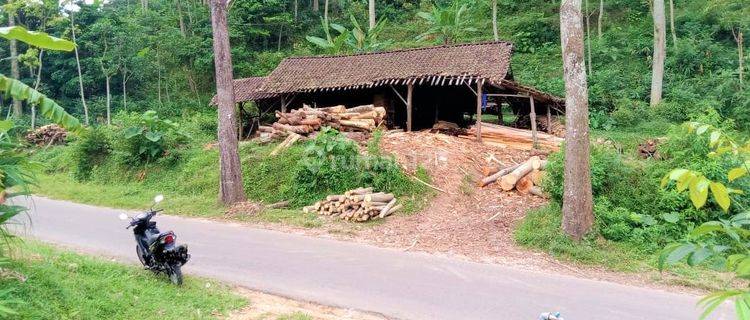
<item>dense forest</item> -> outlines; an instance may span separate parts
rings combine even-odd
[[[71,2],[61,7],[58,1],[11,1],[4,6],[0,24],[8,25],[12,16],[14,24],[76,41],[77,52],[42,52],[18,43],[19,76],[27,84],[37,87],[83,121],[87,107],[91,124],[107,122],[107,105],[113,112],[155,110],[164,116],[176,116],[211,110],[207,105],[214,91],[210,20],[207,3],[193,0],[164,0]],[[230,3],[229,26],[235,77],[265,75],[287,56],[351,52],[421,46],[451,42],[471,42],[493,40],[492,1],[461,0],[449,1],[375,1],[378,27],[368,33],[365,44],[357,44],[354,34],[368,29],[367,1],[240,0]],[[739,57],[743,47],[742,31],[750,25],[749,6],[740,1],[722,0],[702,1],[676,0],[667,7],[668,34],[663,103],[655,111],[673,121],[686,120],[690,114],[711,109],[743,126],[750,124],[750,90],[742,90],[742,77],[748,67],[747,56]],[[650,67],[653,48],[653,24],[648,1],[609,0],[600,2],[588,1],[584,7],[592,128],[606,129],[651,116],[647,106],[650,89]],[[514,75],[521,80],[558,95],[563,93],[559,35],[558,2],[537,0],[520,3],[500,0],[497,9],[497,38],[515,43]],[[7,62],[11,54],[9,46],[2,46],[0,54]],[[0,65],[0,72],[11,75],[11,63]],[[7,98],[3,105],[4,116],[12,114]],[[344,27],[334,29],[323,23],[327,16],[331,25]],[[25,123],[30,123],[28,111],[22,117]],[[331,45],[315,40],[326,40],[327,32]]]

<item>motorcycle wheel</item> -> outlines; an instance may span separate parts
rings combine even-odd
[[[143,266],[148,266],[145,260],[144,253],[140,246],[138,245],[136,245],[136,252],[140,262],[141,262]]]
[[[176,264],[174,265],[168,266],[166,271],[168,275],[171,282],[176,285],[181,286],[183,282],[183,278],[181,270],[181,266],[180,266]]]

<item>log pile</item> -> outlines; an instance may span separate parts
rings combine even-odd
[[[372,105],[365,105],[349,108],[342,105],[322,108],[314,108],[304,105],[303,107],[286,113],[278,111],[276,113],[277,121],[270,126],[260,126],[259,129],[262,138],[272,138],[283,137],[293,133],[306,136],[318,131],[324,126],[328,126],[343,132],[363,132],[370,133],[382,123],[386,115],[385,108]]]
[[[529,150],[533,149],[533,138],[532,131],[487,123],[482,122],[482,141],[486,144],[503,148],[509,147],[514,149]],[[537,136],[538,144],[540,148],[552,150],[558,150],[564,139],[538,131]],[[468,131],[468,135],[461,137],[473,140],[476,136],[476,126],[472,126]]]
[[[530,194],[545,197],[540,186],[545,173],[545,169],[548,162],[537,156],[532,156],[525,162],[503,168],[489,167],[484,169],[485,176],[479,183],[480,188],[496,182],[502,190],[507,191],[516,190],[520,193],[525,194]]]
[[[566,131],[565,126],[559,119],[559,117],[555,116],[551,117],[551,122],[549,125],[548,123],[546,115],[538,114],[536,119],[537,125],[537,129],[543,132],[559,137],[564,137]],[[513,124],[514,127],[519,128],[530,128],[531,126],[530,115],[520,115]]]
[[[637,149],[639,157],[643,159],[647,159],[652,158],[657,160],[661,160],[661,156],[658,151],[658,145],[660,141],[656,139],[649,139],[644,142],[638,145]]]
[[[314,204],[303,208],[304,213],[314,212],[320,215],[336,217],[348,221],[359,222],[363,222],[375,219],[382,219],[400,210],[402,206],[397,201],[393,194],[380,192],[373,192],[373,188],[360,188],[347,191],[341,195],[329,195],[325,199]]]
[[[67,131],[63,128],[55,124],[51,124],[40,127],[35,130],[31,131],[27,134],[25,138],[29,144],[33,144],[39,146],[44,146],[54,144],[64,144],[67,136]]]

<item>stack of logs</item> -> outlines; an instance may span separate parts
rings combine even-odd
[[[63,144],[67,136],[67,131],[63,128],[55,124],[51,124],[40,127],[35,130],[29,132],[26,136],[26,140],[30,143],[38,146],[42,146],[54,144]]]
[[[328,195],[325,200],[319,201],[312,205],[303,208],[304,213],[315,212],[320,215],[337,217],[347,221],[363,222],[375,219],[382,219],[400,210],[402,206],[397,201],[393,194],[380,192],[374,193],[372,188],[358,188],[346,192],[342,195]]]
[[[486,123],[483,122],[481,130],[482,140],[485,144],[501,147],[509,147],[524,150],[530,150],[533,146],[533,131]],[[538,131],[537,134],[537,141],[540,148],[557,151],[564,139]],[[462,136],[463,138],[472,139],[476,138],[476,126],[472,126],[469,130],[467,136]]]
[[[545,197],[540,186],[545,173],[544,170],[548,161],[540,159],[538,156],[533,156],[526,161],[522,163],[504,168],[487,167],[484,171],[485,177],[479,182],[479,186],[483,187],[493,183],[497,182],[502,190],[509,191],[516,189],[519,193],[536,195],[541,197]]]
[[[386,116],[386,112],[385,108],[372,105],[365,105],[349,108],[342,105],[322,108],[314,108],[304,105],[303,107],[286,113],[277,111],[276,116],[278,120],[270,126],[260,126],[259,130],[261,134],[271,138],[281,137],[293,133],[305,136],[317,131],[324,126],[328,126],[341,131],[348,132],[371,132],[381,124]]]

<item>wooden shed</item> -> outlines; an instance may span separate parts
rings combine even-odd
[[[251,100],[271,105],[283,111],[305,105],[317,106],[373,104],[387,108],[387,125],[408,130],[430,127],[439,119],[467,125],[479,118],[488,105],[486,101],[495,100],[497,106],[507,105],[516,115],[528,115],[534,120],[537,112],[546,113],[548,117],[552,112],[562,113],[564,109],[564,100],[514,81],[511,67],[512,43],[500,41],[481,43],[450,45],[359,54],[331,56],[295,57],[285,59],[267,77],[236,80],[235,87],[237,103]],[[536,121],[531,121],[533,128]]]

